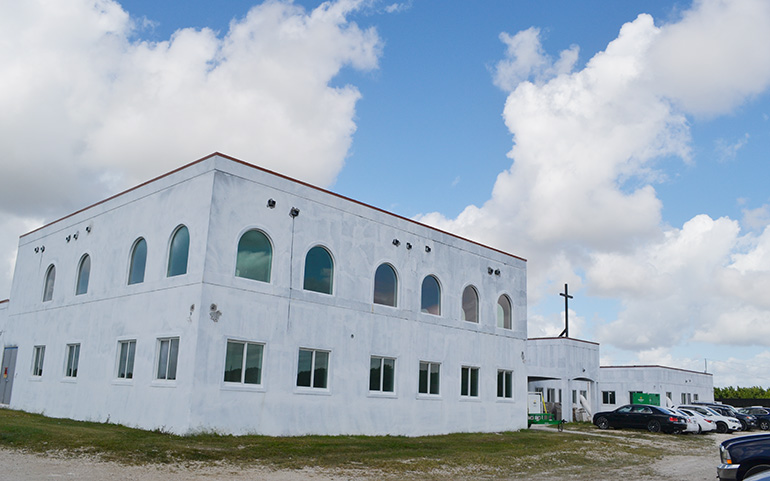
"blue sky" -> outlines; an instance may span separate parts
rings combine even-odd
[[[762,0],[642,1],[420,1],[252,2],[75,0],[54,7],[34,0],[0,4],[0,88],[0,142],[4,175],[0,189],[0,299],[8,296],[19,234],[216,150],[304,180],[369,204],[446,229],[528,259],[529,335],[554,336],[562,330],[564,282],[571,284],[571,336],[601,342],[603,364],[660,364],[715,373],[715,385],[770,385],[770,296],[770,195],[768,191],[770,139],[770,6]]]

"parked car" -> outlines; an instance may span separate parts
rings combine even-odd
[[[705,405],[680,405],[675,407],[676,409],[683,408],[695,411],[703,415],[708,419],[711,419],[716,425],[718,433],[730,433],[741,430],[741,423],[737,418],[726,416]]]
[[[613,411],[595,413],[593,423],[601,429],[618,428],[635,428],[646,429],[652,432],[681,433],[687,428],[687,420],[682,416],[667,408],[643,404],[630,404],[619,407]]]
[[[752,476],[770,470],[770,434],[757,434],[732,438],[722,442],[719,449],[721,463],[717,468],[717,476],[720,481],[743,481]]]
[[[716,422],[712,419],[708,418],[699,412],[694,410],[690,410],[685,408],[679,408],[678,410],[688,415],[692,416],[695,420],[698,426],[698,433],[703,434],[717,430]]]
[[[687,425],[683,432],[684,434],[693,433],[700,433],[701,429],[696,419],[693,414],[684,412],[683,410],[677,409],[671,409],[671,410],[685,419],[687,423]]]
[[[757,427],[757,420],[755,416],[748,414],[739,413],[733,406],[717,403],[697,402],[693,402],[692,405],[703,405],[709,407],[726,416],[736,418],[740,421],[742,431],[748,431]]]
[[[746,414],[754,416],[757,420],[757,424],[760,429],[765,430],[770,430],[770,411],[766,408],[759,406],[755,406],[751,407],[746,407],[737,409],[739,413]]]

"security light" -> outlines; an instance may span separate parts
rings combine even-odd
[[[394,246],[398,246],[400,245],[400,241],[397,239],[393,239],[392,243]]]
[[[270,198],[267,202],[267,207],[272,209],[273,208],[276,206],[276,202],[274,199]]]
[[[290,211],[290,216],[294,218],[298,216],[300,212],[300,211],[298,208],[294,207],[292,207]]]

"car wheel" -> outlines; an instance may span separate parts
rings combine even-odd
[[[650,420],[647,426],[647,429],[651,432],[655,433],[660,432],[661,428],[661,425],[659,421],[655,420]]]
[[[596,420],[596,425],[601,429],[605,430],[609,428],[610,427],[608,419],[605,417],[601,417]]]
[[[764,419],[760,421],[759,425],[760,429],[765,430],[770,430],[770,421]]]
[[[717,432],[720,433],[725,433],[729,430],[725,422],[720,421],[718,422],[717,423]]]
[[[747,431],[748,426],[746,422],[744,420],[740,420],[741,426],[741,431]]]
[[[703,432],[703,430],[701,426],[699,424],[698,429],[698,434],[702,434]]]
[[[744,475],[743,479],[747,478],[755,474],[763,472],[770,470],[770,465],[758,465],[749,469]]]

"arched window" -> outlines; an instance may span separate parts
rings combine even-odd
[[[510,299],[504,294],[499,297],[497,304],[497,326],[506,329],[511,329],[512,327],[511,321],[512,317],[512,307]]]
[[[131,253],[128,283],[128,285],[142,283],[144,280],[146,263],[147,251],[147,242],[141,237],[134,242]]]
[[[375,273],[374,284],[374,303],[395,307],[397,304],[397,289],[398,283],[396,273],[393,267],[386,263],[382,263],[377,269]]]
[[[169,250],[167,277],[171,277],[186,274],[187,270],[188,257],[189,253],[189,230],[183,225],[176,229],[172,238]]]
[[[90,273],[91,262],[89,254],[85,254],[81,259],[78,268],[77,280],[76,289],[75,295],[79,295],[87,293],[88,288]]]
[[[315,246],[308,251],[305,262],[304,283],[303,289],[323,293],[332,294],[333,280],[333,272],[334,268],[332,258],[329,252],[323,247],[319,246]]]
[[[55,267],[52,263],[48,268],[46,272],[44,285],[43,302],[52,300],[54,288],[55,280]]]
[[[470,285],[464,289],[462,297],[462,319],[469,322],[478,323],[478,295],[476,289]]]
[[[422,282],[421,299],[421,312],[437,315],[441,315],[441,291],[439,283],[436,277],[432,275],[427,275]]]
[[[249,230],[241,236],[238,246],[235,275],[241,277],[264,282],[270,282],[272,255],[272,247],[270,241],[264,233],[258,230]]]

